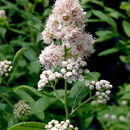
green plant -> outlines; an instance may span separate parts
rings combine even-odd
[[[125,10],[126,13],[122,13],[121,11],[122,10],[118,11],[112,8],[108,7],[105,5],[103,0],[98,1],[96,0],[90,1],[92,0],[81,0],[82,5],[88,10],[89,10],[88,13],[90,15],[87,15],[89,19],[88,22],[102,23],[106,23],[106,27],[100,29],[100,28],[94,33],[96,34],[98,38],[96,40],[96,44],[98,44],[102,42],[109,41],[107,40],[115,39],[113,42],[113,48],[108,49],[103,51],[98,54],[100,56],[104,56],[115,53],[120,52],[118,51],[122,52],[122,55],[119,56],[120,60],[125,63],[128,64],[130,64],[130,60],[129,62],[130,56],[130,33],[129,14],[130,6],[129,2],[124,2],[126,1],[121,2],[120,9],[124,10]],[[101,7],[101,10],[95,10],[91,4],[98,5],[96,6]],[[125,34],[122,34],[122,33],[119,28],[120,25]],[[120,19],[120,23],[119,24],[117,23]]]

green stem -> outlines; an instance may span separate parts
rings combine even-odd
[[[6,102],[13,108],[13,104],[4,96],[0,93],[0,97]]]
[[[57,91],[54,86],[53,89],[56,95],[57,99],[63,103],[64,105],[64,102],[62,98],[61,98],[57,92]]]
[[[69,114],[68,105],[67,92],[67,86],[68,88],[67,84],[67,80],[65,80],[65,89],[64,102],[65,107],[66,119],[69,119]]]
[[[84,105],[89,101],[95,98],[95,96],[94,96],[90,98],[89,98],[81,104],[76,108],[73,110],[72,111],[69,116],[70,116],[74,113],[80,108]]]

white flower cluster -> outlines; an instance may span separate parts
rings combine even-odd
[[[38,83],[38,89],[39,91],[42,90],[43,87],[48,83],[50,82],[48,81],[55,81],[57,79],[62,78],[62,74],[57,72],[54,72],[50,70],[45,71],[47,70],[43,71],[41,75],[40,74],[40,79]]]
[[[62,63],[62,67],[61,72],[64,76],[64,79],[67,79],[68,83],[76,82],[77,80],[82,81],[84,80],[84,76],[82,75],[83,71],[82,67],[86,66],[88,64],[86,62],[81,59],[83,58],[78,57],[80,58],[75,59],[75,58],[68,59],[67,61],[63,61]]]
[[[72,124],[71,125],[69,120],[63,121],[60,122],[56,120],[53,120],[49,122],[48,125],[45,126],[46,130],[79,130],[76,126],[75,128]]]
[[[106,113],[105,115],[104,113],[104,118],[109,121],[114,120],[118,120],[122,122],[125,122],[127,118],[128,117],[123,116],[125,115],[116,116],[115,114],[111,114],[111,115]]]
[[[10,72],[12,70],[11,61],[5,60],[6,61],[1,61],[0,64],[0,75],[2,76],[3,75],[8,76],[8,72]]]
[[[13,112],[16,117],[20,118],[24,118],[30,111],[30,106],[27,104],[22,100],[20,100],[16,105],[15,103],[14,111],[15,112]]]
[[[61,46],[57,46],[53,44],[51,44],[51,45],[45,48],[40,55],[39,58],[41,65],[45,67],[47,69],[51,67],[52,68],[57,68],[55,67],[60,66],[61,62],[63,59],[64,51],[62,47]]]
[[[86,14],[82,8],[80,4],[79,0],[57,0],[51,14],[48,19],[43,32],[42,33],[42,38],[45,44],[51,44],[40,53],[39,60],[42,66],[46,70],[52,70],[53,72],[57,71],[57,68],[60,69],[60,73],[62,73],[62,78],[67,79],[68,83],[70,83],[74,82],[78,80],[82,81],[84,79],[82,67],[86,66],[86,62],[82,60],[84,60],[84,58],[88,56],[94,52],[93,45],[94,41],[93,36],[88,33],[84,33],[84,29],[86,22]],[[40,78],[41,78],[38,84],[39,91],[40,90],[47,84],[49,80],[49,75],[47,75],[41,74]],[[90,71],[86,70],[83,72],[90,73],[88,72]],[[57,45],[58,41],[62,42],[61,43]],[[53,78],[55,80],[50,80],[52,81],[56,80],[53,76]],[[59,69],[58,72],[56,73],[59,73]]]
[[[84,84],[86,84],[86,88],[87,87],[91,90],[95,89],[96,91],[96,95],[98,98],[98,103],[105,103],[110,100],[110,97],[109,96],[111,92],[110,89],[112,89],[112,86],[109,81],[103,80],[101,80],[96,82],[94,81],[88,81]]]
[[[92,45],[93,45],[94,41],[94,40],[91,35],[84,32],[85,22],[86,24],[86,17],[85,19],[86,14],[80,5],[79,0],[57,0],[54,8],[51,15],[49,17],[47,23],[43,32],[42,33],[42,38],[44,41],[44,43],[50,44],[55,42],[55,40],[57,40],[61,39],[62,43],[62,47],[63,46],[65,45],[70,47],[73,55],[77,55],[82,57],[87,56],[92,53],[94,52]]]
[[[6,17],[6,13],[5,10],[0,10],[0,18],[5,18]]]

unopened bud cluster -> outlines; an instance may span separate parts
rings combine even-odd
[[[38,89],[39,91],[42,90],[43,87],[50,81],[55,81],[57,79],[62,78],[62,74],[57,72],[54,72],[50,70],[45,71],[47,70],[43,71],[41,75],[40,74],[40,79],[38,83]]]
[[[60,122],[56,120],[53,120],[51,121],[45,126],[46,130],[79,130],[76,126],[75,128],[72,124],[71,125],[69,120],[63,121]]]
[[[20,100],[16,105],[15,103],[14,111],[14,115],[19,118],[24,118],[30,111],[30,106],[27,104],[22,100]]]
[[[94,81],[87,81],[86,83],[86,87],[87,87],[91,90],[95,89],[96,91],[96,95],[98,99],[98,101],[97,99],[98,103],[105,103],[110,100],[110,97],[109,96],[111,92],[110,89],[112,89],[112,86],[109,81],[103,80],[101,80],[96,82]]]
[[[68,61],[63,61],[62,63],[62,67],[61,72],[64,76],[64,80],[65,78],[68,82],[69,83],[76,82],[77,80],[82,81],[84,80],[84,76],[82,75],[83,71],[82,67],[86,66],[88,64],[84,61],[79,57],[79,58],[76,59],[76,60],[73,58],[66,60]]]
[[[0,18],[5,18],[6,17],[6,13],[5,10],[0,10]]]
[[[0,75],[3,76],[3,75],[8,76],[8,73],[12,70],[11,61],[5,60],[6,61],[1,61],[0,64]]]

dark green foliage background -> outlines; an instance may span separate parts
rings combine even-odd
[[[41,32],[43,31],[46,20],[50,13],[51,13],[52,7],[55,1],[51,0],[0,0],[0,10],[6,10],[6,19],[0,18],[0,61],[7,59],[13,61],[13,66],[14,68],[9,78],[2,79],[2,82],[0,86],[0,129],[5,130],[9,127],[19,122],[29,121],[33,121],[42,122],[46,123],[52,119],[65,120],[64,111],[63,105],[56,100],[54,93],[50,90],[43,90],[41,93],[37,91],[37,84],[41,70],[40,66],[38,62],[38,57],[41,51],[46,45],[44,45],[41,39]],[[126,123],[120,123],[117,119],[114,123],[112,122],[109,128],[106,127],[103,115],[105,113],[120,115],[126,115],[130,110],[130,83],[129,85],[130,77],[130,9],[130,1],[126,1],[120,0],[116,1],[104,0],[80,0],[83,7],[87,12],[86,19],[88,19],[88,24],[86,28],[87,31],[92,33],[96,39],[96,42],[94,46],[96,51],[88,61],[88,70],[100,72],[98,73],[92,73],[92,75],[88,76],[88,80],[98,80],[100,73],[102,78],[108,80],[114,85],[111,96],[111,101],[106,105],[101,105],[94,102],[87,104],[78,111],[72,118],[72,123],[76,126],[83,130],[96,130],[107,129],[114,130],[118,128],[118,130],[128,130],[130,126],[127,120]],[[13,105],[19,101],[21,98],[28,103],[31,107],[31,111],[29,115],[23,120],[19,120],[13,116]],[[19,130],[25,129],[24,126],[34,126],[33,122],[32,124],[20,124],[20,126],[17,126]],[[76,106],[86,95],[82,92],[78,95],[80,100],[76,102]],[[121,105],[121,100],[125,100],[129,103],[125,107]],[[72,89],[70,97],[70,101],[76,96]],[[73,86],[75,91],[78,91],[78,86],[81,86],[77,84]],[[38,124],[38,130],[43,129],[43,124]],[[58,93],[62,96],[64,96],[63,90],[58,90]],[[7,101],[2,99],[4,95],[10,103],[6,102]],[[57,88],[62,88],[62,80]],[[117,113],[112,113],[114,109]],[[74,102],[70,102],[70,105]],[[28,128],[32,130],[34,128]],[[9,130],[15,130],[14,128]]]

